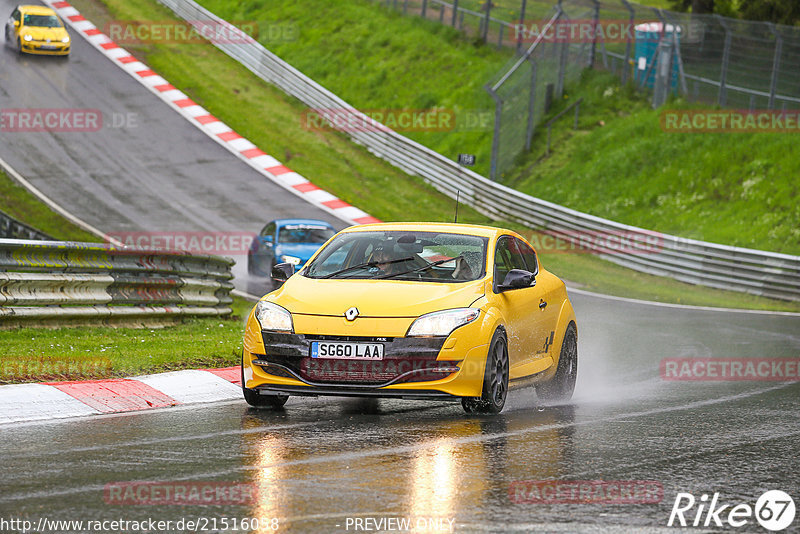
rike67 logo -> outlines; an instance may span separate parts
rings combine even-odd
[[[796,511],[795,503],[791,496],[785,492],[778,490],[770,490],[762,494],[755,503],[755,507],[745,503],[720,503],[720,494],[716,491],[709,501],[709,494],[702,494],[698,500],[693,494],[682,492],[678,493],[674,502],[667,526],[720,527],[733,527],[738,528],[751,524],[754,518],[764,528],[770,531],[776,532],[784,530],[793,524]]]

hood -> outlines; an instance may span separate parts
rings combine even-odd
[[[59,42],[68,35],[65,29],[60,27],[56,28],[48,28],[25,26],[20,32],[20,36],[31,35],[34,41],[45,41],[49,38],[51,42]]]
[[[346,310],[353,306],[357,307],[361,317],[416,317],[430,312],[452,308],[467,307],[484,294],[484,279],[460,283],[447,283],[383,280],[310,279],[299,275],[294,275],[280,289],[270,294],[269,300],[285,308],[294,314],[342,316]]]
[[[304,264],[323,244],[295,243],[279,243],[276,248],[275,252],[276,256],[285,255],[295,256],[301,259]]]

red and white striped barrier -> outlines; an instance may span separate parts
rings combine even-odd
[[[273,157],[264,152],[195,102],[111,39],[80,14],[78,10],[65,1],[43,0],[51,7],[77,32],[103,54],[206,134],[270,180],[349,224],[366,224],[380,221],[317,186]]]
[[[240,372],[239,366],[219,369],[186,370],[121,379],[114,379],[10,385],[0,386],[0,425],[5,424],[135,411],[190,404],[242,399]]]

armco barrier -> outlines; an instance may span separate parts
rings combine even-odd
[[[174,252],[119,248],[107,244],[0,239],[0,327],[17,325],[27,321],[41,320],[114,318],[122,320],[187,315],[225,315],[230,313],[233,261],[227,258]]]
[[[4,212],[0,211],[0,238],[26,239],[39,240],[51,240],[52,237],[28,225],[17,220]]]
[[[410,174],[419,176],[453,199],[459,191],[462,201],[483,213],[501,220],[513,221],[557,235],[595,234],[641,236],[643,242],[654,236],[653,232],[589,215],[530,196],[493,182],[457,164],[441,155],[387,128],[347,131],[354,141],[367,147],[371,152]],[[686,282],[787,300],[800,300],[800,257],[721,245],[656,233],[661,241],[657,250],[643,253],[636,250],[617,251],[598,246],[593,252],[612,262],[639,271],[667,277]],[[236,43],[214,42],[215,46],[242,64],[261,78],[315,109],[346,109],[365,121],[371,120],[338,97],[303,74],[250,38]],[[189,23],[223,25],[229,24],[192,0],[158,0]]]

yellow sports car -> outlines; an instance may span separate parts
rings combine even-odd
[[[47,7],[34,5],[21,5],[15,8],[6,24],[5,31],[6,44],[16,48],[21,53],[67,56],[70,51],[70,38],[61,20],[53,10]]]
[[[509,388],[534,385],[540,399],[553,403],[571,398],[577,374],[577,332],[575,315],[562,280],[542,268],[534,249],[519,235],[509,230],[473,225],[426,223],[384,223],[349,227],[332,237],[296,275],[291,264],[277,264],[272,277],[285,285],[261,298],[247,319],[242,360],[242,382],[245,401],[254,406],[283,406],[289,395],[328,395],[460,400],[466,412],[498,413],[503,409]]]

